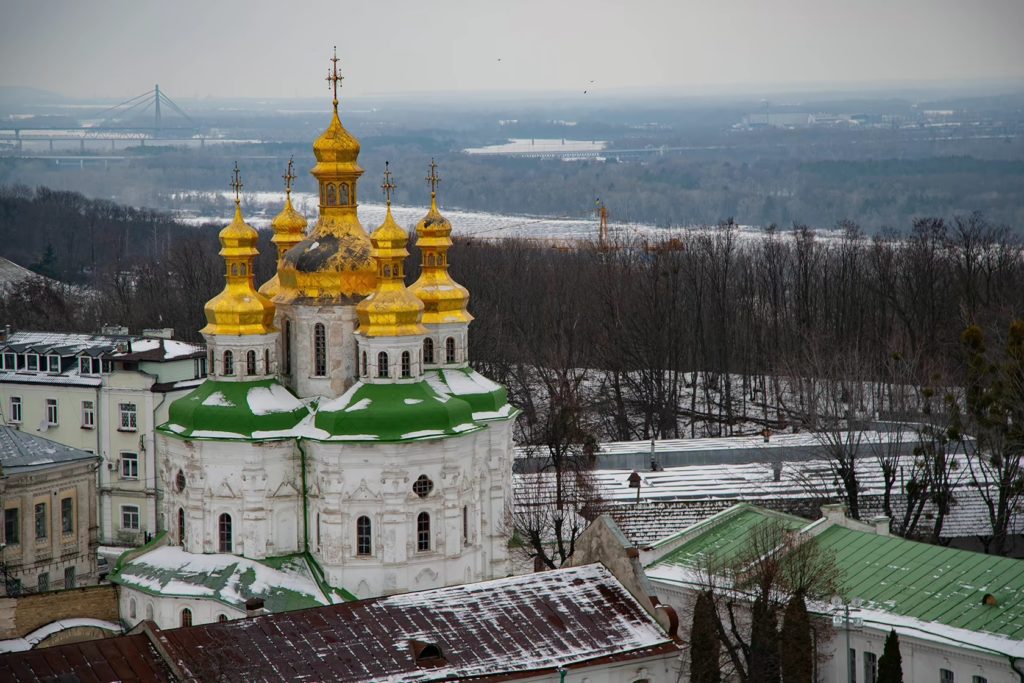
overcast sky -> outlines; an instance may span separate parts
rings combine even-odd
[[[630,87],[698,91],[705,86],[836,86],[986,79],[1024,79],[1024,0],[503,0],[329,0],[282,2],[219,0],[0,0],[0,85],[34,86],[73,96],[127,97],[149,90],[155,82],[173,97],[239,96],[280,97],[326,95],[325,75],[332,45],[337,44],[344,81],[343,96],[416,92],[557,90],[566,93],[607,92]]]

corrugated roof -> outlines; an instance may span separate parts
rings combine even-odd
[[[98,457],[93,454],[6,426],[0,426],[0,464],[5,475],[10,475],[58,466],[81,460],[94,460]]]

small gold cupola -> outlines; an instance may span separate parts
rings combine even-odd
[[[408,234],[394,221],[391,210],[391,194],[395,187],[386,161],[383,186],[386,199],[387,209],[384,221],[370,236],[373,247],[372,254],[377,266],[378,285],[372,294],[358,304],[356,309],[359,321],[358,333],[367,337],[424,335],[426,330],[421,323],[424,305],[404,284],[404,262],[407,255]]]
[[[319,184],[319,217],[311,233],[286,253],[279,268],[280,289],[274,299],[278,304],[303,300],[318,303],[350,303],[361,299],[371,293],[376,285],[376,269],[372,259],[370,239],[359,221],[357,213],[357,182],[363,171],[357,163],[360,146],[358,140],[343,127],[338,114],[338,87],[343,78],[338,72],[336,50],[326,79],[333,90],[333,114],[327,130],[315,141],[313,148],[317,162],[311,172]]]
[[[240,191],[242,187],[239,170],[236,162],[232,184],[235,192],[235,213],[233,221],[219,233],[221,248],[219,253],[225,260],[225,286],[222,292],[206,303],[204,310],[208,323],[200,332],[209,335],[255,335],[271,333],[277,331],[273,324],[275,307],[271,301],[257,292],[254,286],[253,264],[258,253],[257,246],[258,232],[244,221],[240,207]]]
[[[437,204],[437,186],[440,180],[436,173],[437,165],[432,158],[427,180],[431,187],[431,206],[427,214],[417,225],[417,246],[421,252],[421,275],[409,288],[424,304],[423,323],[427,325],[447,323],[469,323],[474,318],[468,311],[469,291],[463,286],[454,281],[448,271],[448,251],[453,243],[450,236],[452,229],[451,223],[440,213]]]
[[[292,182],[295,178],[293,171],[293,160],[289,159],[286,175],[282,176],[286,183],[286,199],[284,208],[271,222],[273,233],[272,242],[277,246],[277,270],[272,278],[263,284],[258,291],[271,300],[280,291],[279,272],[285,253],[304,239],[307,226],[307,219],[294,208],[291,201],[291,190]]]

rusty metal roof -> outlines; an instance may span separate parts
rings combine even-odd
[[[115,681],[145,681],[162,682],[176,680],[145,634],[139,634],[83,642],[0,655],[0,682],[7,683],[54,681],[73,681],[77,683],[109,683]]]
[[[678,647],[603,565],[590,565],[582,567],[258,617],[252,619],[158,632],[161,644],[181,671],[200,680],[221,681],[308,680],[366,681],[506,680],[525,673],[664,654],[674,655]],[[438,649],[441,658],[416,659],[428,644]]]

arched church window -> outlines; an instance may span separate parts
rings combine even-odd
[[[383,268],[383,277],[387,278],[391,276],[391,269],[390,265],[384,265]]]
[[[427,265],[430,266],[434,266],[435,264],[435,258],[434,254],[431,253],[427,255]]]
[[[247,266],[245,263],[241,263],[243,264],[240,264],[240,275],[244,276],[247,275]]]
[[[193,618],[192,611],[188,608],[184,608],[181,613],[180,623],[182,627],[188,627],[193,625]]]
[[[367,355],[366,351],[363,351],[361,360],[362,370],[361,374],[365,377],[368,373],[368,364]]]
[[[218,614],[217,621],[218,619],[218,623],[223,623],[228,621],[228,618],[226,614],[220,613],[222,614]]]
[[[422,552],[430,550],[430,515],[426,512],[421,512],[417,518],[417,551]]]
[[[132,620],[136,618],[136,601],[134,598],[130,598],[129,603],[129,616]]]
[[[248,350],[246,357],[246,375],[256,375],[256,354],[254,350]]]
[[[232,263],[230,267],[230,271],[232,276],[237,276],[238,274],[238,265],[234,263]]]
[[[152,603],[147,603],[145,612],[146,614],[146,619],[150,621],[154,621],[154,608]]]
[[[346,183],[341,183],[339,186],[339,205],[349,205],[351,202],[349,194],[349,185]]]
[[[318,323],[314,327],[314,376],[321,377],[326,376],[326,336],[324,324]]]
[[[219,552],[224,553],[233,553],[233,540],[232,519],[229,514],[224,513],[219,516],[218,522]]]
[[[424,474],[421,474],[416,480],[413,485],[413,490],[419,497],[424,498],[429,495],[433,489],[434,485],[431,479]]]
[[[432,338],[426,337],[423,342],[423,360],[425,364],[434,364],[434,342]]]
[[[403,351],[401,357],[401,375],[403,378],[407,378],[411,377],[411,357],[409,351]]]
[[[223,361],[223,374],[228,376],[234,375],[233,358],[233,352],[229,350],[224,352]]]
[[[336,205],[337,201],[336,192],[336,188],[334,184],[327,184],[327,206],[332,206]]]
[[[370,519],[366,516],[360,516],[357,520],[356,524],[357,548],[357,555],[364,556],[370,556],[372,551],[371,538],[371,532],[372,528]]]
[[[384,378],[389,377],[389,360],[387,352],[379,352],[377,362],[378,366],[377,371],[377,376],[380,378]]]
[[[270,374],[271,370],[270,365],[270,356],[269,349],[264,349],[264,374]]]
[[[456,349],[454,337],[447,337],[445,343],[446,363],[451,364],[456,362]]]
[[[182,470],[179,470],[176,475],[175,480],[175,486],[178,493],[183,492],[186,486],[186,478]]]
[[[178,539],[179,545],[183,545],[186,539],[185,513],[183,508],[179,508],[177,515],[178,535]]]
[[[285,320],[284,325],[284,375],[291,375],[292,353],[292,326],[290,320]]]

